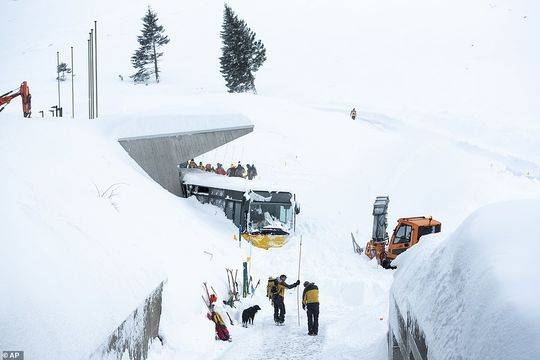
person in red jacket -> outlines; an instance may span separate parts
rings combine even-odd
[[[215,169],[216,174],[222,175],[226,175],[226,172],[224,168],[223,168],[221,163],[218,163],[217,166],[216,171]]]
[[[213,304],[211,305],[210,306],[210,311],[211,312],[207,313],[207,318],[215,323],[216,339],[217,340],[227,341],[231,341],[229,333],[227,328],[223,319],[219,313],[215,311],[215,305]]]

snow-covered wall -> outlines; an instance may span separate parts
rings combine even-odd
[[[538,300],[540,296],[540,267],[531,265],[538,261],[532,247],[538,238],[537,222],[540,217],[540,200],[524,200],[494,204],[484,207],[470,215],[456,231],[443,241],[434,235],[427,237],[418,245],[398,257],[395,262],[399,266],[390,292],[407,324],[416,322],[426,341],[428,350],[428,358],[440,360],[451,359],[502,359],[525,360],[537,359],[540,352],[540,308]],[[399,316],[391,316],[390,327],[399,338],[400,331]]]
[[[86,358],[98,348],[162,281],[176,273],[184,273],[205,258],[195,239],[215,239],[217,235],[209,232],[198,218],[194,218],[189,203],[166,192],[140,169],[115,140],[103,135],[102,129],[107,120],[92,121],[64,119],[21,119],[4,115],[0,124],[0,242],[4,259],[0,263],[0,350],[15,349],[23,350],[28,358],[45,360]],[[202,271],[193,275],[193,282],[182,283],[182,295],[191,294],[184,301],[170,300],[181,313],[190,313],[200,309],[199,280],[207,274]],[[205,334],[205,327],[193,331],[193,335]]]
[[[162,282],[145,300],[143,304],[136,308],[132,314],[114,331],[90,358],[96,360],[107,358],[111,360],[121,360],[126,352],[131,360],[143,360],[147,358],[149,346],[154,341],[161,341],[159,334],[159,328],[162,309],[162,297],[164,282]]]

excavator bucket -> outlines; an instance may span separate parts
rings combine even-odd
[[[11,101],[11,100],[19,96],[21,96],[23,112],[24,117],[31,117],[31,95],[29,91],[29,88],[25,80],[20,86],[18,91],[16,90],[12,90],[0,95],[0,113]]]
[[[25,81],[21,84],[20,89],[20,93],[22,101],[23,115],[25,117],[31,117],[31,95],[29,91],[29,88],[26,81]]]

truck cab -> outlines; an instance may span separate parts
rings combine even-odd
[[[410,218],[400,218],[389,241],[386,253],[386,258],[390,261],[394,260],[397,256],[412,246],[416,245],[420,241],[421,237],[428,234],[437,233],[441,231],[441,223],[431,217],[412,217]]]

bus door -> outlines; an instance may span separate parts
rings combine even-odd
[[[234,212],[233,221],[236,226],[240,228],[242,227],[241,224],[242,205],[241,202],[236,202],[235,200],[234,205]]]

